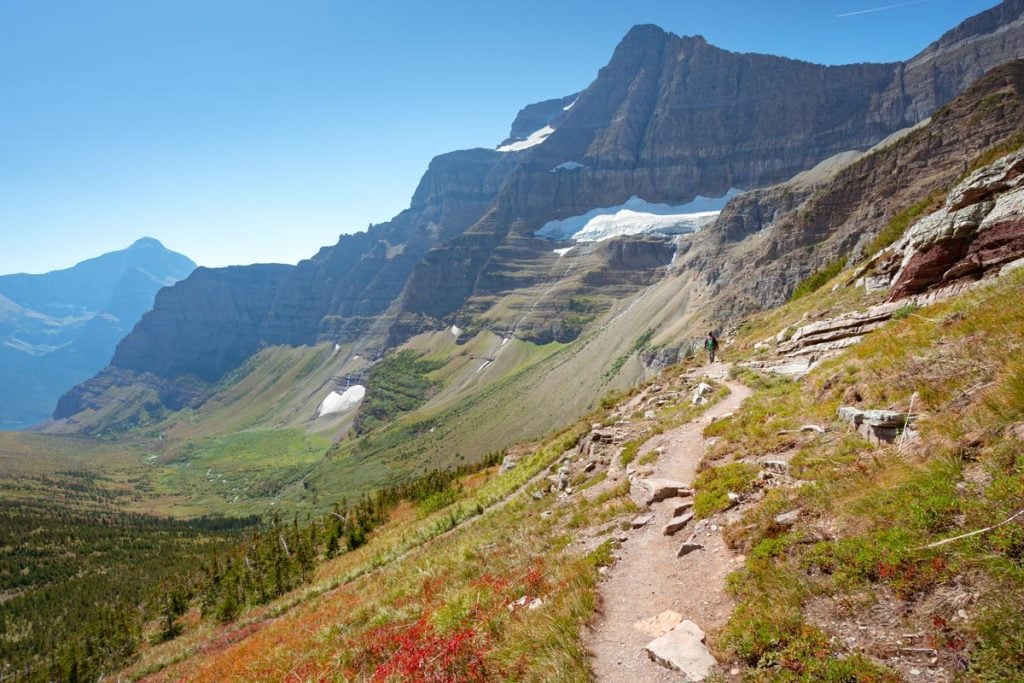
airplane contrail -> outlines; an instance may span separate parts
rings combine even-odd
[[[929,0],[910,0],[912,1],[860,10],[838,14],[836,18],[841,18],[888,10],[913,5],[920,4]]]

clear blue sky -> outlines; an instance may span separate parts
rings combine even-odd
[[[996,0],[646,0],[388,1],[130,0],[102,1],[0,0],[0,273],[45,271],[124,246],[146,234],[206,265],[298,261],[339,236],[385,220],[404,208],[431,156],[455,149],[498,144],[521,105],[577,91],[588,85],[630,25],[653,22],[677,34],[701,34],[716,45],[738,51],[772,53],[824,63],[897,60],[911,56],[961,20],[994,4]]]

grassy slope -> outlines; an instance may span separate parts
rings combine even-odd
[[[551,507],[551,497],[541,501],[525,495],[507,503],[503,499],[550,465],[584,432],[583,424],[553,438],[505,475],[474,476],[455,503],[433,514],[406,510],[372,535],[369,544],[323,565],[313,586],[246,615],[239,623],[223,631],[206,625],[144,653],[131,675],[162,669],[157,680],[175,680],[183,676],[193,680],[275,680],[292,670],[302,678],[370,676],[404,645],[407,653],[421,653],[416,661],[446,680],[473,680],[470,670],[495,677],[509,671],[536,680],[552,669],[580,676],[586,668],[575,625],[592,611],[597,564],[607,560],[606,549],[591,555],[576,554],[561,563],[544,560],[567,542],[557,526],[568,509],[545,519],[538,513]],[[547,609],[510,611],[506,606],[525,594],[548,601]],[[397,657],[400,666],[413,665]]]
[[[771,492],[757,509],[729,531],[733,543],[749,554],[745,569],[731,579],[739,604],[727,629],[716,641],[718,649],[751,665],[756,680],[888,680],[893,675],[862,660],[852,671],[841,644],[828,638],[876,604],[903,615],[896,631],[924,633],[921,645],[935,648],[942,666],[952,671],[968,661],[972,680],[1015,680],[1024,676],[1024,602],[1006,597],[1020,594],[1024,580],[1020,567],[1024,535],[1019,524],[932,549],[917,549],[931,542],[999,522],[1020,508],[1024,495],[1024,465],[1019,427],[1024,419],[1024,314],[1019,305],[1024,293],[1024,274],[1015,273],[950,302],[935,305],[893,323],[834,360],[828,361],[801,382],[752,380],[761,388],[738,415],[709,427],[708,434],[721,437],[708,465],[721,467],[747,456],[793,453],[793,474],[813,485]],[[834,418],[839,404],[907,410],[914,395],[915,412],[921,412],[920,438],[902,446],[871,446]],[[752,322],[737,346],[748,348],[763,336],[765,317],[785,324],[816,305],[802,300]],[[781,433],[807,423],[825,424],[831,429],[823,438]],[[801,508],[801,522],[788,531],[772,523],[775,514]],[[891,655],[877,638],[867,653],[881,660]],[[829,308],[829,297],[822,297],[816,307]]]
[[[398,680],[583,680],[589,675],[579,627],[594,613],[598,567],[611,561],[612,535],[636,513],[627,482],[563,502],[555,496],[533,497],[560,463],[560,459],[595,422],[613,423],[620,418],[616,401],[606,401],[606,407],[590,413],[573,426],[527,449],[518,466],[499,476],[494,469],[465,478],[453,503],[437,511],[426,505],[398,508],[391,521],[372,533],[368,544],[320,566],[315,582],[265,607],[250,610],[236,623],[223,628],[193,621],[182,637],[147,649],[126,675],[153,674],[153,680],[278,680],[290,674],[299,679],[364,680],[391,675]],[[695,416],[705,409],[686,403],[662,407],[657,422],[638,442]],[[601,483],[607,473],[595,472],[572,484],[579,492]],[[517,603],[523,597],[541,600],[536,610]]]

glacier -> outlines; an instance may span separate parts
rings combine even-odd
[[[552,126],[548,125],[530,134],[526,139],[517,141],[504,145],[498,147],[496,151],[501,152],[509,152],[520,151],[540,144],[546,140],[555,130]]]
[[[675,206],[651,203],[636,196],[617,206],[596,208],[581,215],[550,221],[533,233],[537,236],[557,240],[571,240],[577,242],[597,242],[616,237],[648,233],[673,234],[684,234],[698,231],[715,220],[727,202],[742,191],[733,187],[721,197],[713,198],[699,196],[687,204]]]

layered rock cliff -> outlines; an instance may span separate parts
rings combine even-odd
[[[885,253],[877,271],[890,283],[890,299],[896,300],[931,289],[975,281],[1005,269],[1024,266],[1024,152],[1015,152],[973,173],[949,194],[942,207],[911,226],[905,235]]]
[[[898,140],[834,171],[826,182],[810,183],[796,181],[740,196],[728,204],[715,225],[695,237],[689,250],[673,266],[676,273],[688,273],[700,281],[709,293],[709,315],[714,322],[725,325],[752,311],[776,306],[786,301],[796,284],[821,267],[845,256],[855,261],[864,255],[865,248],[898,214],[918,205],[923,212],[933,209],[969,168],[970,164],[991,149],[1018,143],[1024,133],[1024,62],[1015,61],[997,68],[934,115],[928,124],[907,133]]]
[[[592,84],[575,98],[571,107],[547,123],[555,128],[542,142],[516,154],[522,157],[486,219],[416,265],[401,308],[410,317],[442,317],[454,313],[466,298],[494,295],[492,283],[529,287],[532,281],[492,277],[511,270],[501,251],[523,252],[521,235],[530,235],[547,221],[581,214],[595,207],[617,205],[634,195],[656,203],[683,204],[698,195],[721,196],[731,187],[750,189],[778,183],[834,155],[853,149],[866,149],[896,131],[918,123],[992,67],[1024,54],[1024,3],[1014,0],[975,17],[947,34],[906,63],[824,66],[768,55],[732,53],[710,45],[701,37],[679,37],[649,25],[636,27],[629,32]],[[421,293],[429,288],[451,292],[442,300],[426,300]],[[785,295],[785,287],[771,286],[776,297]]]

